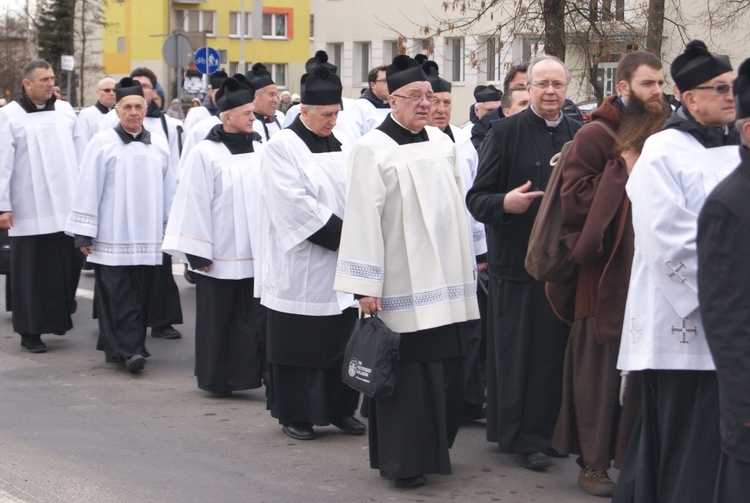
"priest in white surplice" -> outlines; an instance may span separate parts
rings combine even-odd
[[[369,401],[369,450],[371,467],[380,470],[381,476],[395,479],[397,487],[414,487],[424,484],[426,473],[450,474],[451,466],[448,451],[457,433],[463,407],[462,355],[466,353],[466,322],[479,318],[476,296],[475,268],[456,146],[449,137],[437,128],[426,126],[430,106],[436,99],[425,74],[417,62],[402,54],[387,67],[386,75],[392,112],[382,123],[355,143],[349,157],[346,206],[335,286],[337,290],[361,295],[360,306],[365,313],[380,312],[379,316],[391,329],[401,333],[400,357],[396,369],[396,387],[393,398]]]
[[[73,137],[76,118],[72,106],[53,97],[54,75],[51,66],[44,60],[33,60],[23,68],[23,91],[18,98],[0,110],[0,227],[8,229],[11,240],[11,273],[5,283],[12,286],[12,308],[13,330],[21,335],[21,344],[28,352],[41,353],[47,350],[40,334],[53,333],[61,335],[72,328],[71,314],[75,309],[74,297],[83,258],[73,247],[73,240],[63,233],[75,186],[78,163]]]
[[[220,396],[229,396],[235,391],[261,387],[265,363],[265,315],[259,301],[253,297],[255,258],[254,231],[259,192],[261,137],[253,131],[254,91],[247,83],[228,77],[217,92],[216,99],[222,123],[212,128],[206,139],[197,144],[182,164],[182,173],[170,214],[162,250],[188,262],[196,277],[196,296],[195,373],[199,388]]]
[[[78,113],[74,135],[77,150],[79,157],[82,157],[83,151],[86,145],[93,135],[99,132],[99,124],[109,111],[113,108],[116,99],[115,92],[115,87],[116,81],[109,77],[105,77],[98,82],[96,92],[97,98],[97,102],[93,105],[82,110]]]
[[[174,326],[183,322],[180,297],[178,288],[174,279],[170,255],[163,254],[163,263],[153,271],[155,275],[149,317],[149,324],[152,336],[165,339],[179,339],[181,334]],[[167,141],[170,153],[170,164],[174,173],[174,178],[178,177],[178,168],[183,139],[182,122],[164,114],[155,101],[157,94],[156,88],[158,83],[155,73],[148,68],[140,67],[131,71],[130,77],[141,83],[144,95],[148,106],[144,122],[144,126],[151,134],[160,136]],[[119,121],[116,114],[112,110],[100,124],[100,131],[114,128]]]
[[[345,153],[341,151],[341,143],[332,132],[341,106],[341,80],[324,66],[317,66],[313,72],[302,76],[302,112],[288,128],[276,133],[266,146],[262,158],[258,234],[259,266],[256,270],[256,293],[267,308],[267,350],[271,371],[267,407],[290,437],[300,440],[315,439],[314,425],[333,425],[350,434],[363,434],[366,427],[353,416],[360,395],[341,382],[341,371],[344,349],[357,317],[353,296],[335,293],[333,286],[345,198]]]
[[[95,267],[95,295],[97,306],[99,333],[97,348],[105,353],[106,362],[124,363],[130,373],[141,372],[149,355],[145,345],[149,303],[155,267],[162,263],[161,245],[174,186],[173,172],[170,168],[168,144],[161,136],[151,134],[143,126],[147,105],[139,82],[127,77],[116,85],[117,101],[115,109],[121,122],[112,129],[98,133],[87,144],[82,161],[75,195],[65,231],[76,238],[76,245]]]

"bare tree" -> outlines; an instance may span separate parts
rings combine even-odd
[[[597,100],[601,102],[604,97],[601,81],[600,64],[617,60],[624,52],[644,48],[661,57],[661,46],[663,35],[665,0],[649,0],[633,5],[622,0],[518,0],[511,2],[500,0],[443,0],[442,5],[443,14],[433,14],[433,24],[419,27],[420,36],[435,36],[453,32],[468,33],[506,42],[520,36],[536,38],[544,45],[544,52],[558,57],[564,61],[567,55],[575,54],[584,61],[583,75],[590,85]],[[474,67],[480,67],[487,60],[475,51],[467,56]],[[746,2],[750,0],[720,0]],[[497,49],[501,49],[503,43],[499,41]],[[680,21],[671,20],[676,24]]]
[[[649,7],[647,21],[647,29],[645,45],[647,51],[661,58],[661,51],[662,45],[665,14],[665,0],[649,0]]]
[[[76,0],[76,10],[74,32],[75,51],[76,61],[78,62],[79,74],[80,106],[85,106],[84,100],[86,95],[86,76],[91,73],[99,77],[104,67],[98,62],[102,59],[98,57],[100,53],[94,49],[94,42],[97,38],[101,41],[101,32],[105,26],[102,4],[102,0]]]
[[[16,96],[21,87],[22,68],[32,57],[27,41],[31,36],[31,31],[28,20],[21,11],[13,13],[6,11],[0,22],[0,92],[3,98],[12,99]]]

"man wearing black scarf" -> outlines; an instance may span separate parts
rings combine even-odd
[[[73,138],[76,116],[69,104],[53,97],[54,75],[51,66],[44,60],[33,60],[23,68],[23,89],[18,98],[0,111],[0,131],[4,144],[0,152],[0,227],[8,229],[11,240],[10,274],[7,283],[12,289],[13,330],[21,335],[21,345],[31,353],[44,353],[48,348],[41,339],[41,334],[50,333],[61,335],[72,328],[71,313],[75,311],[74,297],[82,263],[82,255],[75,250],[72,239],[63,233],[72,198],[78,170],[78,161]]]
[[[260,135],[254,131],[254,91],[240,75],[225,79],[216,95],[221,124],[215,125],[203,141],[199,142],[185,159],[182,174],[172,207],[163,248],[167,252],[188,262],[196,277],[196,358],[195,371],[198,387],[216,396],[229,397],[233,391],[260,388],[265,370],[265,310],[253,296],[257,244],[254,233],[260,178],[260,153],[263,146]]]

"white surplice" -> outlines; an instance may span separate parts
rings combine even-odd
[[[362,136],[381,124],[392,110],[389,108],[377,108],[367,99],[360,98],[356,100],[352,100],[348,107],[344,120],[337,123],[348,136],[352,142],[356,141]]]
[[[161,136],[151,134],[151,145],[136,141],[126,144],[113,128],[94,135],[85,148],[74,200],[65,230],[67,234],[93,237],[93,253],[87,257],[89,262],[111,266],[162,265],[161,245],[172,195],[174,191],[174,179],[169,163],[169,151],[166,142]]]
[[[149,131],[152,135],[157,135],[163,138],[168,144],[170,159],[170,165],[173,169],[175,180],[179,172],[180,148],[184,138],[182,121],[168,116],[164,115],[164,123],[161,118],[155,117],[144,117],[143,127]],[[100,122],[99,131],[104,131],[113,128],[120,122],[115,109],[113,109],[106,114],[104,119]],[[164,130],[165,123],[167,131]]]
[[[635,248],[617,368],[624,370],[661,369],[670,370],[714,370],[714,364],[709,351],[701,321],[697,293],[697,263],[696,246],[697,218],[706,198],[716,185],[740,163],[739,146],[706,148],[688,133],[669,128],[648,139],[625,187],[632,204],[632,215],[635,234]]]
[[[211,112],[204,106],[202,105],[197,107],[192,107],[190,108],[184,121],[184,130],[186,135],[195,125],[204,120],[212,116]]]
[[[191,152],[182,165],[182,174],[172,206],[162,250],[187,262],[186,254],[197,256],[212,261],[211,270],[206,273],[199,271],[194,272],[219,279],[236,280],[255,277],[255,259],[254,232],[260,185],[260,158],[264,145],[254,141],[252,153],[232,155],[223,143],[203,139]]]
[[[381,298],[383,311],[379,315],[391,329],[400,332],[412,332],[479,318],[476,296],[476,274],[457,152],[455,144],[439,129],[426,126],[430,141],[401,145],[376,128],[356,142],[348,160],[347,202],[334,288],[340,291]]]
[[[95,105],[82,109],[78,114],[74,134],[74,138],[79,159],[83,158],[83,152],[86,145],[90,140],[99,130],[99,125],[106,115]]]
[[[471,142],[471,131],[462,129],[453,125],[449,125],[454,138],[457,150],[462,183],[464,204],[465,205],[466,194],[471,187],[476,176],[478,164],[478,155],[476,150]],[[487,253],[487,245],[485,227],[481,222],[476,221],[467,209],[467,218],[471,229],[472,247],[474,256],[478,256]]]
[[[255,294],[267,308],[284,313],[315,316],[337,315],[353,303],[353,296],[337,293],[333,288],[338,253],[312,243],[306,239],[322,228],[334,214],[343,219],[346,184],[346,152],[313,154],[294,131],[286,129],[276,134],[266,146],[261,159],[261,191],[258,212],[257,239],[258,247],[255,286]]]
[[[0,109],[0,207],[0,211],[13,211],[14,225],[9,231],[10,236],[38,235],[59,232],[64,230],[75,188],[75,181],[78,174],[78,158],[73,139],[76,117],[72,108],[66,101],[58,100],[54,103],[55,110],[27,113],[15,100]]]
[[[196,123],[194,123],[190,130],[185,132],[185,137],[178,170],[178,180],[179,178],[179,174],[182,170],[182,164],[192,149],[202,141],[203,141],[214,126],[221,124],[221,120],[218,115],[214,116],[208,116]]]

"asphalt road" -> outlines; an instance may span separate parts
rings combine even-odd
[[[148,339],[148,348],[152,355],[143,374],[130,376],[121,366],[105,363],[103,354],[95,349],[97,325],[91,317],[93,273],[82,273],[73,330],[62,337],[47,335],[43,337],[50,350],[44,354],[28,354],[20,346],[20,337],[12,331],[10,313],[0,310],[0,503],[167,502],[545,502],[563,503],[602,500],[583,493],[576,485],[577,469],[573,458],[553,460],[554,465],[541,473],[519,467],[511,456],[499,453],[496,447],[485,440],[484,422],[464,424],[451,452],[454,473],[448,476],[428,475],[428,485],[414,490],[399,490],[369,467],[366,436],[346,436],[333,427],[317,428],[318,440],[304,442],[288,438],[265,408],[264,389],[237,393],[231,398],[216,399],[197,389],[193,373],[194,289],[178,275],[185,321],[182,340]]]

